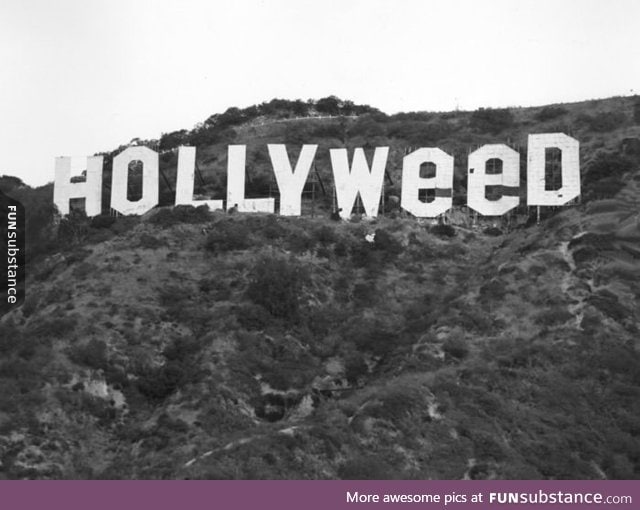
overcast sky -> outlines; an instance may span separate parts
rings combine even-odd
[[[274,98],[305,99],[334,95],[376,107],[390,114],[398,111],[472,109],[480,107],[523,106],[634,94],[640,90],[640,0],[229,0],[0,0],[0,174],[17,175],[32,186],[52,181],[55,155],[82,156],[113,149],[135,137],[156,138],[163,132],[187,128],[231,106],[244,107]]]

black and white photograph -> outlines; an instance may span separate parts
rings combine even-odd
[[[631,0],[0,0],[0,234],[3,259],[0,308],[0,480],[638,480],[640,469],[640,1]]]

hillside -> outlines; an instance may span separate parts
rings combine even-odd
[[[167,134],[159,141],[165,180],[160,183],[163,206],[172,204],[171,186],[175,181],[175,141],[197,145],[202,182],[195,192],[213,198],[224,198],[227,143],[247,143],[251,196],[273,194],[266,143],[287,143],[293,158],[301,143],[318,143],[318,181],[331,183],[327,148],[391,146],[387,195],[397,194],[402,154],[419,145],[435,145],[456,157],[456,199],[464,203],[467,152],[485,143],[507,143],[519,149],[524,166],[527,133],[563,131],[581,141],[583,196],[580,205],[543,211],[540,225],[524,205],[517,211],[523,222],[489,220],[475,224],[452,217],[452,226],[409,218],[390,210],[376,220],[330,221],[331,188],[305,196],[302,218],[211,212],[205,209],[160,207],[143,218],[71,215],[54,230],[45,188],[33,191],[13,181],[7,193],[33,204],[31,251],[25,304],[0,318],[0,475],[9,478],[515,478],[640,479],[640,101],[634,97],[535,108],[385,115],[372,108],[338,102],[295,111],[282,102],[272,112],[257,109],[213,116],[195,130]]]

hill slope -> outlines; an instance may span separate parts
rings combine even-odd
[[[392,215],[373,221],[334,223],[319,217],[286,218],[267,215],[232,215],[191,208],[161,208],[144,218],[64,219],[59,232],[66,246],[30,264],[26,303],[0,320],[0,473],[8,478],[633,478],[640,476],[640,230],[638,219],[640,168],[634,142],[640,131],[633,118],[633,98],[617,98],[591,104],[571,105],[512,111],[511,125],[498,133],[481,133],[483,114],[414,114],[414,118],[378,119],[373,112],[353,119],[247,121],[234,127],[235,141],[260,145],[281,135],[281,125],[347,125],[346,146],[383,145],[383,136],[400,156],[408,139],[388,138],[391,123],[408,130],[412,122],[452,122],[461,127],[437,143],[446,151],[448,142],[462,146],[472,145],[551,130],[539,117],[544,110],[554,118],[626,119],[603,130],[594,119],[576,135],[582,144],[585,203],[559,211],[543,211],[548,218],[504,232],[460,225],[450,228]],[[217,144],[200,146],[201,162],[220,153]],[[203,169],[205,178],[213,176],[223,157]],[[315,141],[333,147],[346,142],[327,136]],[[356,135],[350,128],[367,124],[374,131]],[[490,114],[490,126],[505,116]],[[284,127],[297,137],[306,131]],[[373,132],[384,125],[385,135]]]

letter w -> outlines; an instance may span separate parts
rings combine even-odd
[[[356,198],[359,192],[367,216],[373,217],[377,216],[380,200],[381,191],[389,148],[385,147],[377,147],[375,151],[370,171],[363,148],[355,148],[351,169],[349,167],[347,149],[330,149],[330,154],[335,183],[337,203],[339,208],[341,208],[340,215],[343,219],[349,219]]]

